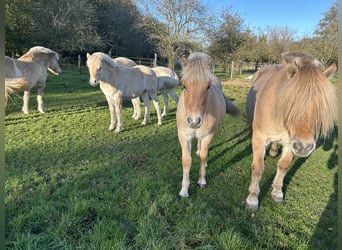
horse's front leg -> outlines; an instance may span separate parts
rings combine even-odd
[[[191,139],[186,137],[181,131],[178,131],[178,136],[179,140],[182,150],[182,167],[183,171],[182,186],[181,190],[179,194],[182,197],[188,197],[188,190],[190,183],[189,175],[192,162],[191,153]]]
[[[198,146],[197,153],[200,158],[201,163],[199,175],[198,185],[200,188],[204,188],[206,185],[206,181],[205,176],[206,178],[206,172],[208,156],[208,150],[211,142],[213,138],[213,134],[211,134],[205,137],[200,140],[199,141]]]
[[[119,133],[123,128],[122,113],[122,96],[118,95],[117,94],[114,98],[114,102],[116,114],[117,120],[117,125],[115,131],[115,132]]]
[[[39,87],[41,88],[38,88],[37,96],[38,110],[39,112],[44,113],[45,113],[44,104],[44,87]]]
[[[29,104],[30,94],[30,90],[26,91],[24,91],[23,98],[23,103],[22,110],[24,113],[25,114],[29,114]]]
[[[277,202],[283,202],[284,200],[284,196],[282,191],[283,181],[286,174],[290,166],[293,156],[289,147],[285,146],[284,145],[281,157],[278,162],[277,171],[277,172],[272,185],[273,189],[271,193],[272,199]]]
[[[110,131],[114,130],[115,125],[116,121],[115,106],[114,101],[112,97],[106,95],[106,97],[105,95],[108,104],[110,115],[110,125],[108,129]]]
[[[157,95],[157,92],[150,95],[150,96],[154,105],[155,109],[156,109],[157,117],[158,120],[157,123],[158,126],[162,125],[162,116],[160,107],[160,103]]]
[[[259,205],[258,196],[260,192],[260,190],[259,183],[261,178],[264,171],[264,158],[265,146],[265,142],[263,138],[259,137],[255,133],[252,138],[253,158],[251,168],[251,182],[249,188],[249,194],[246,200],[245,207],[248,209],[257,210]]]

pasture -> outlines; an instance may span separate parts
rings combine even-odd
[[[243,208],[250,180],[250,167],[252,159],[251,138],[245,118],[226,115],[223,123],[219,128],[209,150],[206,188],[200,189],[196,186],[199,168],[199,160],[193,151],[193,161],[190,177],[189,198],[178,198],[182,178],[181,149],[178,141],[176,123],[176,106],[173,100],[169,100],[169,115],[163,119],[163,125],[158,128],[156,112],[151,108],[151,122],[146,126],[140,126],[141,121],[132,120],[133,108],[130,100],[123,103],[124,130],[120,133],[108,132],[108,125],[110,120],[107,103],[100,89],[89,86],[89,73],[84,69],[81,75],[76,67],[61,65],[63,72],[59,77],[49,74],[45,94],[45,106],[47,113],[41,114],[37,111],[36,93],[33,88],[30,100],[30,115],[21,113],[22,100],[14,95],[8,102],[5,115],[6,222],[6,249],[13,249],[319,249],[337,249],[337,127],[330,138],[321,143],[310,157],[302,159],[295,158],[284,182],[285,203],[280,204],[273,202],[270,194],[272,181],[275,174],[278,157],[266,157],[265,172],[260,182],[260,209],[254,213]],[[249,88],[247,83],[236,80],[224,85],[224,91],[244,113],[246,96]],[[218,72],[220,79],[228,79],[225,74]],[[162,96],[158,97],[163,107]],[[177,94],[182,90],[178,87]]]

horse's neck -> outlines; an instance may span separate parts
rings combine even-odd
[[[49,63],[49,60],[48,55],[42,54],[33,55],[31,54],[25,54],[18,59],[18,60],[26,62],[34,62],[36,63],[44,66],[44,68],[47,68]]]

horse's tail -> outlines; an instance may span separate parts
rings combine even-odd
[[[238,116],[240,113],[240,111],[238,107],[234,105],[232,101],[228,98],[225,96],[224,95],[226,107],[226,113],[227,113],[233,116]]]
[[[7,105],[7,101],[9,96],[13,93],[15,93],[20,90],[28,90],[29,88],[29,84],[25,78],[5,78],[5,106]]]
[[[256,89],[255,91],[254,87],[251,87],[248,93],[246,102],[246,106],[247,120],[250,126],[252,124],[254,117],[254,111],[256,100]]]

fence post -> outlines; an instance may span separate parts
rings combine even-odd
[[[230,78],[232,81],[233,77],[234,65],[234,61],[232,61],[231,66],[231,74]]]
[[[78,58],[78,66],[80,74],[81,74],[81,56],[79,53]]]
[[[157,53],[155,53],[154,56],[153,63],[153,67],[157,67]]]

